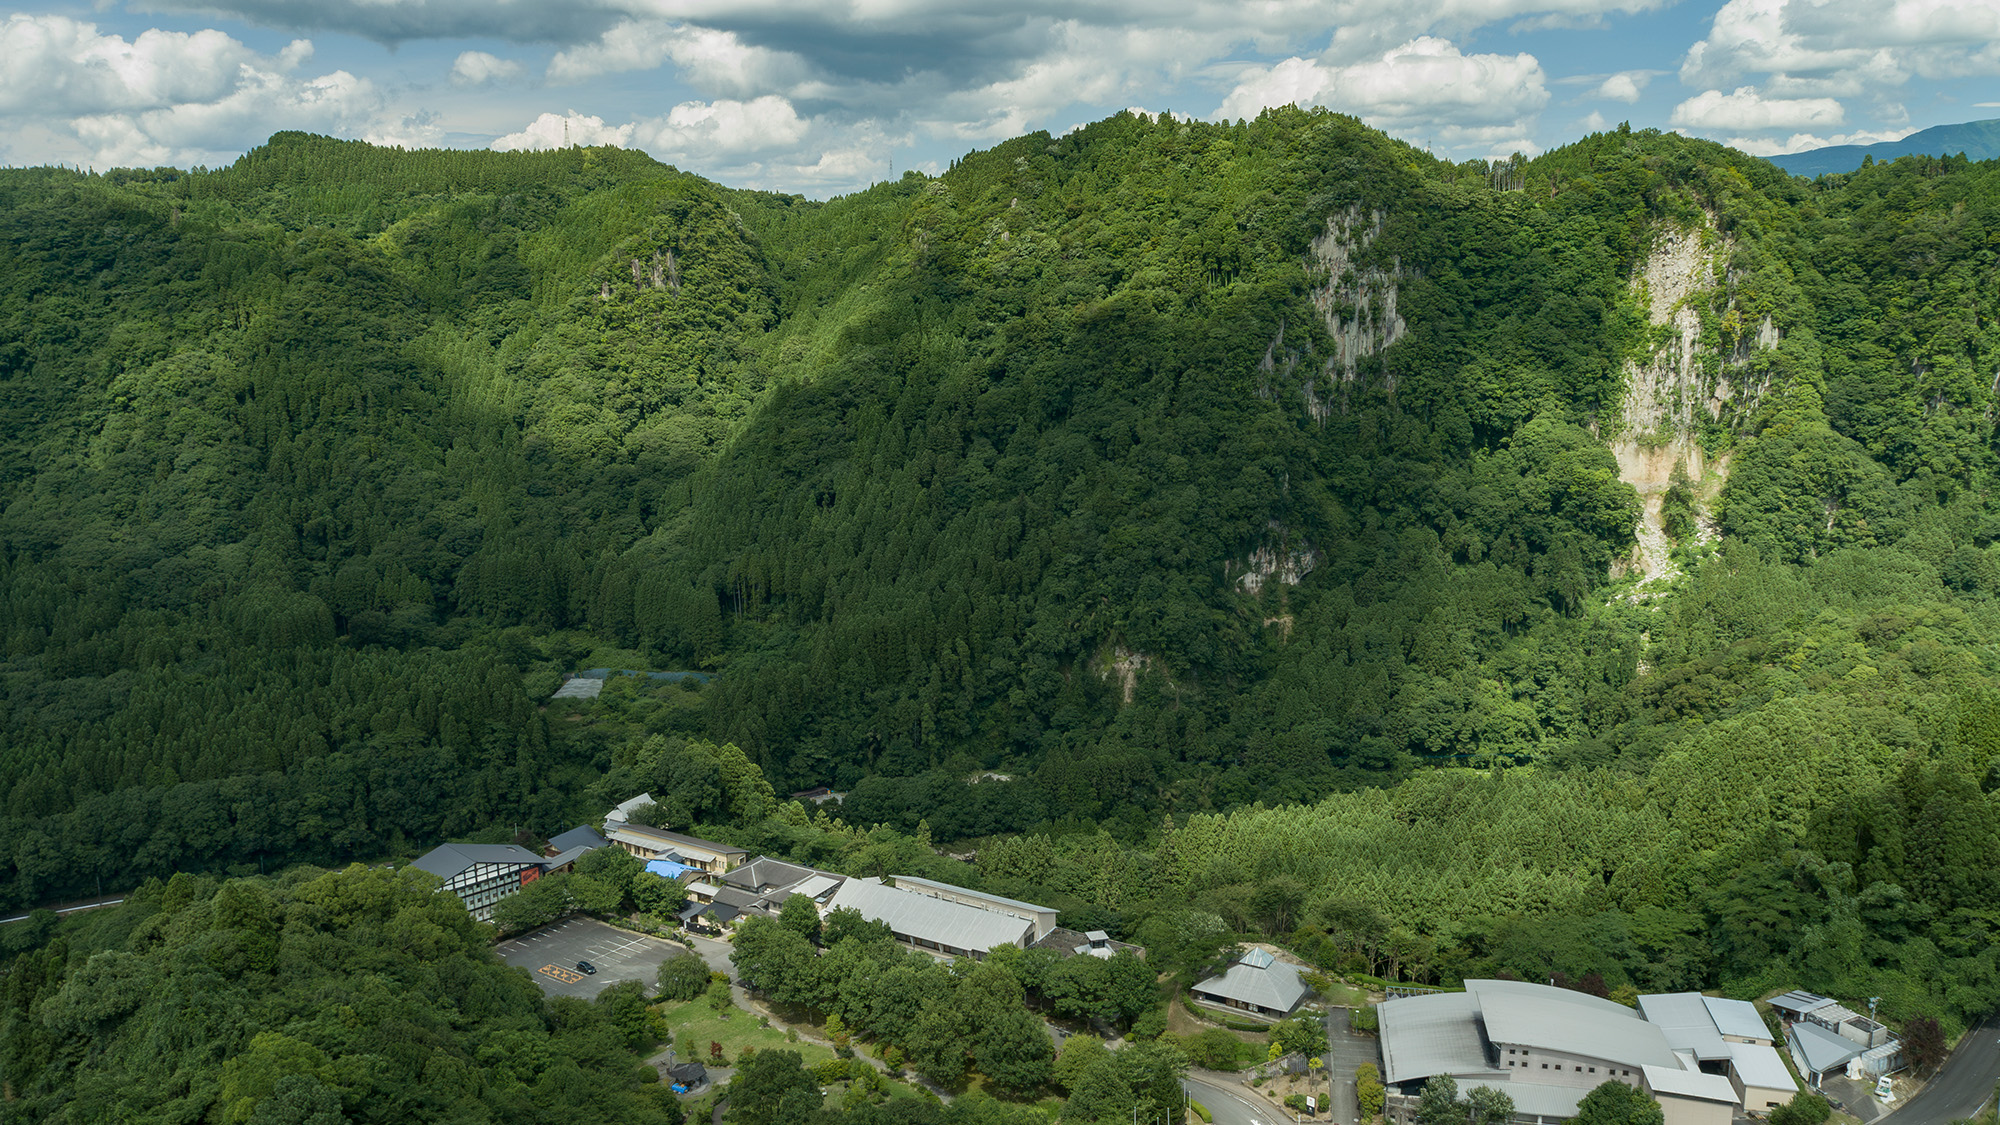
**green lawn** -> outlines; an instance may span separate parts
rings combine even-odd
[[[733,1006],[720,1016],[703,1000],[660,1005],[659,1009],[673,1031],[676,1046],[682,1057],[706,1062],[709,1058],[709,1043],[721,1043],[729,1063],[735,1065],[743,1047],[750,1046],[757,1050],[780,1049],[796,1051],[806,1067],[835,1057],[830,1049],[806,1041],[790,1042],[782,1029],[760,1027],[756,1016]]]
[[[1337,980],[1332,982],[1327,995],[1330,1003],[1340,1006],[1355,1007],[1365,1006],[1369,1003],[1370,993],[1366,988],[1353,985],[1343,981]]]

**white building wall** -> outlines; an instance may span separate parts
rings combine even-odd
[[[1608,1080],[1618,1080],[1637,1087],[1641,1081],[1640,1069],[1635,1066],[1622,1065],[1609,1060],[1532,1048],[1515,1044],[1497,1044],[1498,1065],[1518,1080],[1553,1085],[1593,1088]]]

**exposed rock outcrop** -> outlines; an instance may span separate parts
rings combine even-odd
[[[1274,580],[1285,586],[1296,586],[1318,565],[1319,557],[1311,544],[1302,538],[1295,540],[1283,526],[1274,522],[1269,526],[1274,539],[1254,549],[1244,563],[1244,572],[1235,577],[1235,584],[1245,592],[1253,596],[1259,593],[1266,583]],[[1234,574],[1237,563],[1225,562],[1225,576]]]
[[[1324,422],[1334,408],[1333,398],[1337,388],[1342,391],[1357,378],[1361,360],[1381,353],[1405,334],[1408,326],[1398,311],[1398,282],[1404,274],[1399,258],[1386,264],[1370,263],[1366,250],[1383,232],[1384,215],[1378,210],[1364,216],[1357,206],[1328,217],[1326,231],[1314,240],[1307,266],[1314,285],[1312,299],[1334,344],[1319,376],[1308,378],[1302,387],[1308,410],[1316,420]],[[1393,392],[1393,373],[1386,376]]]
[[[1726,318],[1735,316],[1725,268],[1731,246],[1710,221],[1688,229],[1666,228],[1656,233],[1651,251],[1631,283],[1644,295],[1656,343],[1645,360],[1626,364],[1620,424],[1611,446],[1623,480],[1634,487],[1644,505],[1635,550],[1623,569],[1641,573],[1646,583],[1669,574],[1668,538],[1663,527],[1663,505],[1677,468],[1685,475],[1702,507],[1712,500],[1727,472],[1726,458],[1711,461],[1697,438],[1704,425],[1723,417],[1732,406],[1752,405],[1764,387],[1740,383],[1741,366],[1753,351],[1777,346],[1782,333],[1767,315],[1752,331],[1738,334],[1725,358],[1704,346],[1702,308],[1719,304]],[[1711,535],[1704,520],[1697,535]]]

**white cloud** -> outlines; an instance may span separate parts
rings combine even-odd
[[[908,143],[909,137],[890,138],[869,122],[846,123],[801,115],[787,99],[771,95],[747,100],[722,99],[678,104],[663,115],[613,125],[596,116],[544,113],[520,131],[495,140],[490,147],[499,150],[559,148],[571,145],[609,144],[642,150],[655,158],[739,186],[785,190],[848,190],[883,176],[895,143]]]
[[[1680,103],[1672,112],[1670,121],[1674,126],[1699,132],[1750,132],[1785,129],[1800,130],[1838,125],[1844,122],[1844,107],[1833,98],[1771,98],[1763,96],[1755,87],[1743,86],[1728,94],[1715,90],[1707,90]]]
[[[189,154],[228,153],[258,143],[279,128],[345,135],[365,132],[384,106],[374,85],[343,70],[305,81],[294,81],[276,73],[251,71],[237,88],[224,97],[207,102],[188,102],[137,112],[81,116],[72,123],[78,136],[91,148],[95,162],[108,165],[152,165],[187,162]]]
[[[1786,93],[1840,95],[1902,85],[1914,77],[1939,78],[2000,75],[2000,11],[1992,0],[1811,0],[1728,0],[1714,17],[1709,35],[1690,49],[1682,65],[1682,79],[1692,85],[1716,84],[1749,76],[1769,76],[1768,87]]]
[[[1255,68],[1245,71],[1240,81],[1217,109],[1216,117],[1227,120],[1254,118],[1265,108],[1287,105],[1314,105],[1333,82],[1333,69],[1324,67],[1314,60],[1294,56],[1267,68]]]
[[[1637,103],[1653,72],[1643,71],[1626,71],[1608,76],[1591,91],[1591,96],[1628,103]]]
[[[554,46],[544,77],[551,84],[581,84],[619,72],[663,70],[717,114],[775,96],[803,121],[810,142],[831,145],[789,164],[829,175],[818,151],[884,154],[889,146],[942,140],[982,142],[1074,120],[1084,106],[1224,104],[1222,112],[1249,117],[1264,105],[1299,100],[1348,111],[1406,137],[1476,154],[1526,145],[1547,97],[1547,78],[1533,54],[1465,54],[1455,44],[1489,25],[1521,31],[1607,27],[1609,16],[1662,9],[1673,0],[1030,0],[583,0],[559,5],[533,0],[127,0],[180,11],[229,11],[260,25],[338,29],[382,42],[463,37]],[[722,140],[636,112],[629,123],[694,151],[724,151]],[[499,58],[466,54],[452,70],[455,83],[473,88],[503,78]],[[507,124],[508,144],[550,143],[549,138]],[[759,126],[790,127],[777,116],[751,115]],[[522,106],[511,122],[524,121],[543,106]],[[766,176],[776,156],[751,157]],[[1629,97],[1621,87],[1602,96]]]
[[[579,114],[572,110],[563,114],[543,113],[520,131],[500,137],[491,143],[490,148],[500,151],[555,149],[577,146],[611,145],[623,147],[630,145],[635,125],[607,126],[601,117]]]
[[[1672,0],[1437,0],[1423,5],[1401,0],[1152,0],[788,0],[575,0],[559,5],[540,0],[315,0],[136,0],[148,10],[233,14],[266,26],[305,27],[348,32],[382,42],[480,36],[530,43],[585,44],[625,21],[669,19],[740,33],[752,44],[796,40],[807,55],[851,50],[857,35],[892,37],[925,44],[942,54],[947,42],[996,44],[1025,28],[1071,20],[1100,28],[1179,29],[1230,36],[1269,52],[1300,35],[1323,36],[1328,28],[1341,27],[1349,41],[1377,43],[1367,54],[1433,29],[1462,34],[1490,24],[1520,21],[1531,27],[1595,27],[1605,15],[1664,9]]]
[[[655,68],[671,62],[679,76],[697,88],[712,93],[737,96],[789,89],[804,80],[809,68],[797,54],[748,45],[734,33],[681,22],[658,20],[628,20],[605,32],[597,42],[558,52],[548,67],[548,80],[557,84],[578,83],[608,73]]]
[[[1436,141],[1446,150],[1483,155],[1535,148],[1529,140],[1534,118],[1549,100],[1545,74],[1534,55],[1464,54],[1452,43],[1431,37],[1419,37],[1368,61],[1345,66],[1328,65],[1318,60],[1291,58],[1267,68],[1250,68],[1216,111],[1221,118],[1252,117],[1264,107],[1287,104],[1318,105],[1353,114],[1386,131],[1416,142]]]
[[[1882,142],[1899,140],[1917,131],[1913,129],[1864,130],[1821,136],[1808,133],[1795,133],[1783,141],[1774,144],[1754,138],[1742,138],[1743,143],[1736,146],[1760,156],[1803,151],[1837,145],[1867,145]]]
[[[0,56],[8,60],[0,72],[0,113],[31,110],[39,114],[79,114],[143,108],[223,97],[236,86],[245,67],[261,63],[275,69],[289,69],[290,59],[262,59],[246,46],[217,30],[186,33],[146,30],[129,43],[119,35],[98,35],[95,25],[53,15],[37,16],[14,14],[0,24]],[[298,54],[310,55],[309,43]]]
[[[474,87],[497,81],[514,78],[522,73],[523,67],[519,62],[500,58],[487,52],[468,50],[457,56],[450,73],[450,80],[454,86]]]
[[[293,73],[314,55],[311,41],[297,40],[268,56],[215,29],[184,33],[151,29],[132,37],[100,33],[95,25],[58,16],[16,15],[0,23],[0,54],[8,63],[0,72],[0,133],[36,139],[34,159],[72,161],[97,166],[217,163],[229,160],[283,128],[352,136],[379,136],[394,144],[442,134],[415,115],[389,116],[384,96],[371,82],[342,69],[308,79]]]
[[[1052,29],[1054,44],[1049,51],[1005,78],[920,103],[911,116],[918,126],[935,135],[971,139],[1000,139],[1042,127],[1047,115],[1073,104],[1116,104],[1158,89],[1163,79],[1177,77],[1184,60],[1198,55],[1203,44],[1185,32],[1142,29],[1104,29],[1066,20]]]
[[[721,159],[734,162],[752,154],[795,148],[807,135],[808,123],[798,115],[789,100],[769,95],[748,101],[720,100],[709,102],[690,102],[675,106],[664,118],[637,126],[638,145],[660,158],[672,161]]]

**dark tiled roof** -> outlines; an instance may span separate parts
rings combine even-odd
[[[542,865],[543,858],[525,848],[514,845],[484,845],[447,843],[438,846],[414,862],[414,866],[448,880],[476,864],[484,863],[499,864]]]
[[[550,846],[561,852],[574,848],[587,846],[593,848],[607,846],[611,842],[590,825],[582,825],[562,833],[550,840]]]

